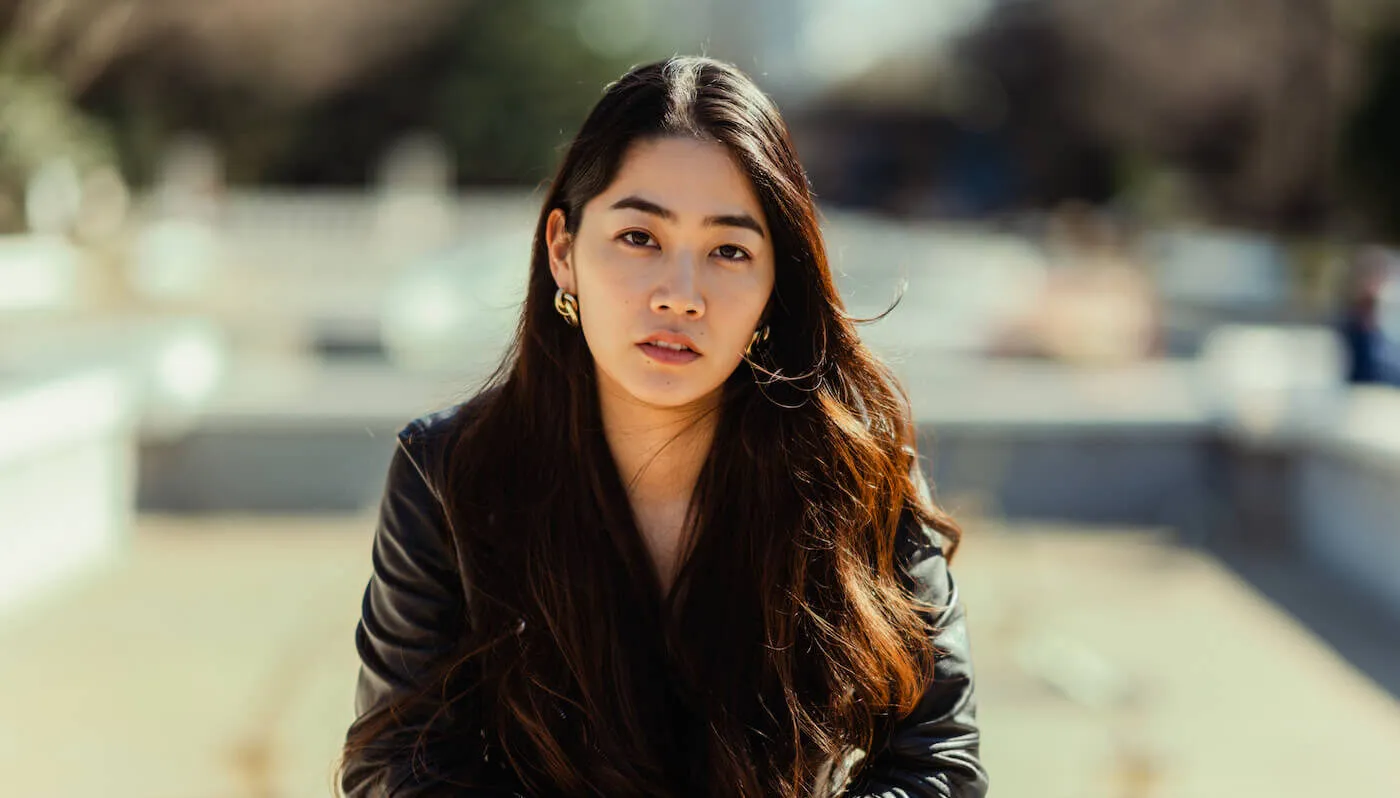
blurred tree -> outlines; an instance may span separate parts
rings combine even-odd
[[[575,128],[605,82],[633,63],[634,53],[598,54],[580,39],[585,13],[600,1],[515,0],[509,3],[456,0],[203,0],[199,3],[108,0],[19,0],[12,25],[78,98],[83,108],[111,123],[126,172],[140,184],[152,179],[167,143],[184,130],[210,136],[223,151],[228,179],[233,183],[360,184],[370,180],[384,151],[403,133],[426,130],[441,136],[456,157],[461,182],[534,182],[547,174],[556,146]]]
[[[1009,3],[999,6],[982,30],[965,41],[963,56],[989,70],[1005,88],[1024,128],[1022,146],[1034,153],[1039,142],[1060,140],[1059,152],[1040,149],[1028,162],[1057,164],[1059,183],[1074,166],[1057,157],[1067,140],[1101,144],[1142,166],[1150,160],[1189,176],[1205,216],[1224,222],[1281,230],[1321,229],[1329,223],[1335,125],[1355,82],[1356,36],[1336,19],[1335,0],[1233,0],[1227,3],[1183,3],[1178,0],[1050,0],[1040,3]]]
[[[300,119],[300,136],[266,175],[273,182],[345,184],[363,182],[389,144],[406,131],[421,129],[440,135],[456,159],[458,182],[475,184],[534,183],[549,177],[557,157],[556,148],[566,143],[608,81],[617,77],[633,62],[629,57],[597,54],[580,40],[573,5],[547,0],[518,0],[508,3],[476,3],[468,8],[433,42],[377,71]]]
[[[1321,232],[1335,224],[1337,131],[1362,83],[1361,47],[1365,33],[1380,24],[1395,0],[1231,0],[1227,3],[1161,0],[1001,0],[950,48],[916,54],[892,53],[856,79],[818,98],[807,116],[824,141],[812,165],[828,198],[868,204],[873,183],[876,207],[899,208],[909,195],[934,198],[911,206],[936,212],[970,206],[977,213],[1051,207],[1066,200],[1113,202],[1140,215],[1185,210],[1201,220],[1280,231]],[[874,154],[873,163],[858,162],[847,154],[864,149]]]
[[[223,148],[230,178],[239,182],[258,182],[299,132],[298,117],[310,105],[349,89],[374,69],[443,36],[443,25],[461,13],[465,0],[217,0],[0,0],[0,30],[31,54],[37,67],[58,79],[83,110],[109,121],[127,175],[142,183],[152,177],[166,145],[186,130],[206,134]]]
[[[1368,86],[1363,99],[1347,122],[1343,138],[1342,161],[1348,183],[1361,199],[1374,233],[1395,240],[1400,239],[1400,27],[1385,30],[1377,35],[1371,53]]]

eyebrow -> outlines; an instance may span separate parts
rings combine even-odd
[[[671,221],[676,220],[676,214],[672,211],[644,198],[633,195],[622,198],[611,205],[609,209],[633,209]],[[749,230],[766,239],[762,225],[746,212],[735,215],[717,215],[707,216],[704,220],[705,226],[716,226],[735,227]]]

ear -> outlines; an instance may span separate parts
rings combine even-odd
[[[572,248],[573,238],[566,228],[564,210],[555,208],[549,215],[546,226],[546,243],[550,270],[558,287],[571,294],[577,294],[577,286],[572,264]]]

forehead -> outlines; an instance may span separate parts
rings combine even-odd
[[[727,147],[719,143],[684,137],[665,137],[636,141],[627,149],[612,184],[594,201],[605,207],[618,198],[633,195],[642,197],[674,211],[680,219],[743,211],[764,222],[760,201],[749,178]]]

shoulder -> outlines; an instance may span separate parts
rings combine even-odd
[[[477,415],[498,395],[500,388],[493,385],[468,399],[421,415],[409,421],[397,433],[399,449],[409,457],[420,470],[431,468],[441,463],[463,425]]]
[[[895,541],[896,562],[907,585],[915,595],[926,602],[942,608],[957,599],[949,569],[949,552],[955,549],[939,529],[916,513],[910,502],[902,511]],[[910,475],[916,495],[915,502],[931,508],[937,507],[931,483],[925,476],[918,453],[914,453],[910,466]]]
[[[946,540],[937,530],[925,523],[911,510],[906,508],[901,517],[895,541],[896,554],[902,564],[909,565],[930,557],[943,557]]]
[[[937,530],[920,520],[912,510],[906,509],[902,515],[896,539],[896,559],[901,576],[915,597],[936,608],[946,608],[956,601],[955,587],[951,577],[945,552],[946,540]]]

